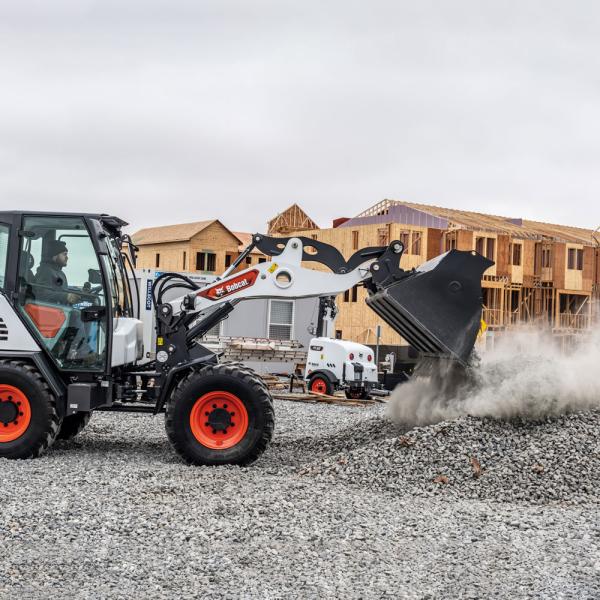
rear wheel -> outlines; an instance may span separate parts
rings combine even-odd
[[[79,412],[65,417],[64,417],[56,439],[63,440],[70,440],[79,434],[87,425],[91,417],[92,412]]]
[[[167,404],[165,425],[168,437],[177,453],[189,463],[199,465],[218,465],[229,464],[246,465],[256,460],[269,444],[274,430],[274,411],[271,397],[263,382],[256,374],[232,365],[218,364],[206,366],[199,371],[192,371],[178,383]]]
[[[16,459],[38,457],[53,443],[61,423],[56,407],[56,400],[39,372],[29,363],[14,360],[12,361],[0,361],[0,457]]]
[[[311,376],[309,380],[309,390],[316,393],[329,395],[333,395],[334,390],[333,385],[329,378],[327,376],[320,374],[316,374]]]

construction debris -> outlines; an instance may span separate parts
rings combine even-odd
[[[479,462],[475,457],[471,457],[470,459],[470,463],[472,467],[473,471],[473,477],[477,479],[481,476],[482,472],[482,470],[481,466]]]

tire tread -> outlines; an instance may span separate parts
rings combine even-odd
[[[177,425],[173,418],[173,408],[178,396],[194,379],[216,375],[226,375],[239,378],[251,387],[259,401],[265,417],[265,425],[260,438],[249,453],[234,463],[241,466],[245,466],[255,461],[267,448],[272,438],[274,431],[274,417],[273,402],[269,391],[261,377],[251,369],[235,363],[220,363],[207,365],[200,369],[191,371],[180,380],[172,392],[166,406],[165,427],[169,438],[177,454],[189,463],[193,462],[189,457],[185,446],[176,434]]]
[[[57,409],[57,402],[55,397],[51,390],[39,371],[32,364],[25,361],[6,359],[1,359],[0,364],[8,365],[27,374],[42,390],[48,399],[48,404],[50,411],[50,416],[45,433],[31,449],[30,453],[20,458],[37,458],[47,450],[54,442],[60,428],[61,422]]]

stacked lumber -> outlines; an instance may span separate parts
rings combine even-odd
[[[258,362],[281,362],[300,363],[306,361],[307,352],[299,342],[292,340],[278,340],[263,338],[220,336],[206,336],[202,342],[204,346],[222,355],[223,359],[242,362],[247,361]]]

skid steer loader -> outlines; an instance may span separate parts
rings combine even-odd
[[[259,234],[217,282],[201,287],[181,274],[163,273],[147,292],[155,310],[156,348],[143,349],[144,329],[139,313],[140,292],[134,275],[135,247],[122,228],[127,224],[117,217],[100,214],[41,213],[13,211],[0,213],[0,458],[37,458],[57,438],[71,438],[85,426],[94,410],[165,413],[167,435],[175,451],[187,462],[200,465],[249,464],[265,450],[274,430],[274,410],[269,391],[259,376],[241,364],[223,363],[196,340],[228,315],[238,301],[254,298],[332,297],[361,282],[369,291],[368,305],[429,360],[448,360],[466,366],[479,328],[481,309],[481,274],[493,263],[473,252],[451,251],[407,273],[399,267],[403,246],[398,240],[385,247],[370,247],[358,251],[346,261],[339,251],[327,244],[301,237],[273,238]],[[234,272],[254,247],[273,259],[242,271]],[[329,272],[302,267],[302,261],[317,262],[329,268]],[[182,291],[179,299],[166,301],[165,294],[175,289]]]

